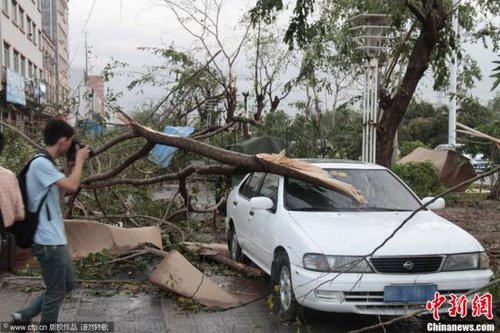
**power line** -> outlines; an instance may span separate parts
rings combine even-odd
[[[85,31],[87,25],[90,19],[95,5],[97,0],[94,0],[92,4],[91,8],[86,21],[82,29],[81,33],[82,35]]]
[[[92,14],[94,8],[97,0],[94,0],[92,4],[87,18],[82,29],[81,34],[83,34],[84,33]],[[71,67],[72,64],[76,56],[77,55],[81,45],[81,40],[78,45],[68,66],[67,73]]]

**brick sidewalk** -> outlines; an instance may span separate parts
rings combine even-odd
[[[277,323],[266,308],[265,300],[261,300],[242,307],[221,312],[206,312],[202,311],[198,313],[187,312],[179,309],[174,301],[158,293],[148,294],[103,296],[90,289],[77,289],[66,298],[61,309],[59,318],[60,322],[114,322],[114,332],[119,333],[151,332],[194,333],[245,332],[297,332],[290,327]],[[8,321],[12,312],[27,305],[40,292],[24,292],[20,286],[13,286],[5,285],[0,291],[0,321]],[[35,323],[40,318],[34,318]]]
[[[280,324],[271,314],[267,307],[265,298],[241,307],[224,311],[213,312],[201,311],[196,313],[183,310],[178,307],[175,301],[159,292],[143,293],[134,295],[120,294],[105,296],[106,290],[98,290],[79,288],[72,292],[65,300],[61,309],[59,318],[60,322],[113,322],[114,328],[114,333],[145,333],[156,332],[183,333],[283,333],[311,332],[318,333],[341,333],[370,325],[378,321],[375,317],[306,311],[306,323],[300,326]],[[8,321],[12,312],[25,306],[40,292],[27,292],[23,291],[26,287],[5,283],[0,290],[0,321]],[[405,324],[401,323],[386,329],[386,333],[393,332],[426,332],[421,322],[411,321]],[[384,330],[373,330],[372,333],[384,332]],[[36,323],[40,318],[34,318]]]

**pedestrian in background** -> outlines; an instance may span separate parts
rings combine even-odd
[[[24,218],[24,207],[18,181],[15,174],[10,170],[0,166],[0,220],[4,221],[0,225],[0,230],[3,231],[3,229],[12,225],[15,220],[20,220]],[[4,134],[0,131],[0,154],[2,153],[5,141]]]

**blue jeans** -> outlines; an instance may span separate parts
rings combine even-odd
[[[46,291],[40,295],[26,308],[20,311],[21,316],[23,321],[29,321],[41,312],[41,318],[40,322],[46,324],[58,322],[59,309],[66,294],[70,292],[76,286],[76,280],[73,265],[68,250],[67,245],[47,245],[33,244],[32,252],[39,262],[44,283],[46,287]]]

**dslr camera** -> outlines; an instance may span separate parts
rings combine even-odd
[[[86,146],[84,143],[80,142],[80,140],[76,138],[74,138],[71,145],[66,154],[66,159],[68,163],[73,163],[74,161],[75,163],[77,150],[82,148]],[[90,150],[89,157],[93,157],[93,152],[91,148]]]

